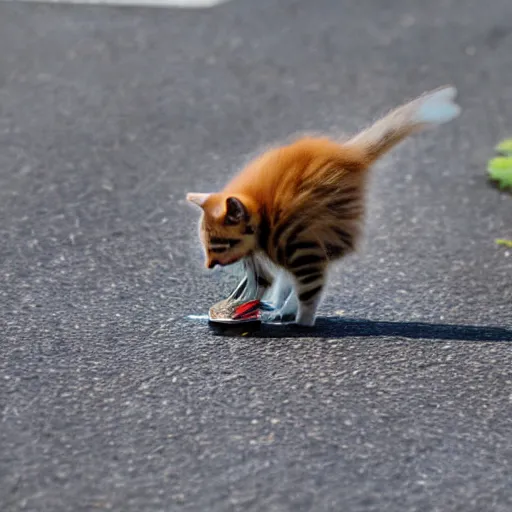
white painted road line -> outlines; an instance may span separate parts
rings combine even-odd
[[[149,7],[153,6],[158,7],[163,6],[167,7],[190,8],[209,8],[229,1],[231,0],[4,0],[7,1],[19,2],[46,3],[81,4],[96,5],[115,5],[120,6],[124,5],[129,6],[144,6]]]

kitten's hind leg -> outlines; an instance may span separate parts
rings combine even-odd
[[[297,280],[296,289],[299,301],[297,314],[295,322],[299,325],[312,326],[315,324],[317,310],[320,304],[325,283],[325,268],[318,266],[295,269],[294,273]]]

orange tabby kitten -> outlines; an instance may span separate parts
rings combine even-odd
[[[321,137],[302,137],[290,144],[269,150],[254,160],[220,192],[208,194],[188,193],[187,200],[201,207],[203,213],[200,224],[200,237],[206,252],[206,267],[223,266],[244,259],[253,261],[250,270],[257,279],[252,298],[261,298],[266,289],[272,285],[272,300],[275,310],[267,319],[274,320],[289,314],[295,315],[295,322],[302,325],[314,325],[317,311],[326,282],[326,273],[330,264],[355,250],[362,231],[365,209],[365,191],[370,167],[380,157],[406,137],[425,128],[450,121],[459,114],[460,108],[452,101],[456,95],[456,88],[444,86],[400,107],[351,139],[343,143]]]

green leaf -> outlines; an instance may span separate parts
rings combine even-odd
[[[498,245],[500,245],[512,248],[512,240],[500,239],[496,239],[495,242]]]
[[[497,157],[490,160],[488,164],[488,172],[491,179],[498,182],[500,188],[503,189],[510,187],[512,188],[512,156],[508,157]]]
[[[506,139],[502,141],[497,145],[495,149],[497,152],[507,156],[512,156],[512,138],[508,139]]]

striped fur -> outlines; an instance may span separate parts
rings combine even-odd
[[[201,207],[203,214],[200,226],[200,236],[206,251],[206,266],[226,265],[250,256],[255,262],[261,256],[293,277],[294,295],[298,300],[295,322],[307,325],[314,325],[317,309],[325,286],[326,272],[331,263],[356,250],[362,231],[365,212],[365,194],[369,169],[373,162],[406,137],[429,126],[446,122],[458,115],[458,107],[450,102],[455,95],[455,89],[448,87],[431,92],[397,109],[347,142],[342,143],[322,137],[302,137],[287,145],[269,150],[254,160],[219,193],[209,194],[188,194],[187,199]],[[253,287],[258,298],[272,284],[272,277],[261,271]],[[276,292],[275,296],[280,296],[278,307],[297,303],[289,294]],[[277,279],[277,286],[284,286],[282,279]],[[259,272],[258,267],[253,266],[251,272]]]

